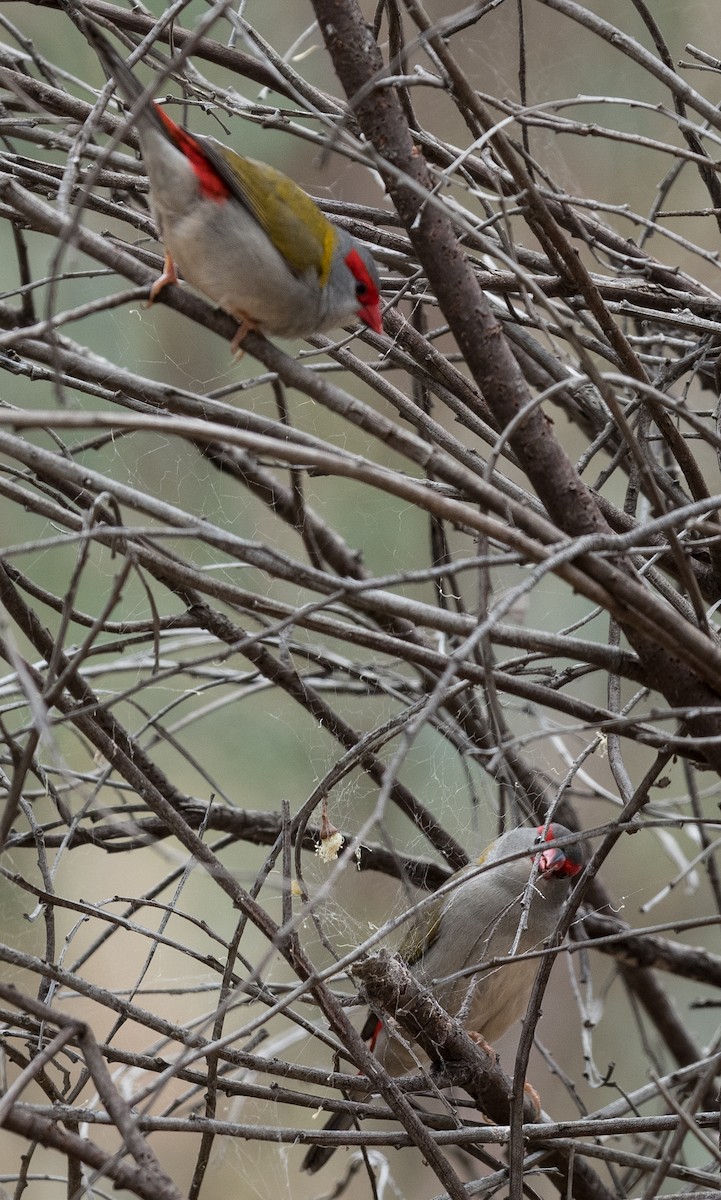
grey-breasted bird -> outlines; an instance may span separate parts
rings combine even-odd
[[[398,949],[414,975],[452,1016],[458,1016],[467,1030],[490,1042],[497,1039],[524,1013],[539,963],[533,958],[486,968],[483,963],[509,955],[516,941],[525,893],[535,862],[537,869],[525,926],[514,952],[519,955],[541,947],[554,930],[574,877],[581,871],[584,862],[578,844],[563,849],[546,844],[569,835],[569,829],[555,823],[547,827],[511,829],[493,842],[476,862],[456,874],[457,885],[426,908],[421,923],[411,928]],[[394,1077],[415,1070],[422,1059],[373,1016],[363,1030],[377,1057]],[[312,1146],[303,1160],[302,1169],[313,1173],[323,1167],[335,1150],[331,1147]],[[338,1130],[351,1127],[351,1117],[344,1113],[334,1114],[324,1128]],[[500,860],[516,853],[519,857],[505,863]],[[489,869],[477,873],[479,864]]]
[[[174,122],[162,108],[149,100],[136,115],[136,128],[150,185],[151,207],[165,251],[165,269],[150,291],[151,302],[166,284],[177,282],[176,266],[190,283],[240,322],[233,345],[236,349],[249,329],[286,337],[305,337],[343,325],[357,318],[378,333],[382,330],[377,269],[369,251],[346,231],[329,221],[306,192],[272,166],[240,155],[213,138],[192,134]],[[75,21],[95,50],[126,103],[134,107],[143,95],[144,87],[111,44],[93,24],[75,14]]]

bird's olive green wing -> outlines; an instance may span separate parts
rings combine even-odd
[[[327,283],[338,233],[308,194],[285,175],[271,166],[242,156],[212,139],[197,137],[205,153],[234,196],[253,216],[294,273],[301,276],[310,269],[316,271],[321,288]]]
[[[441,925],[444,907],[452,893],[450,892],[428,906],[416,917],[399,944],[398,952],[408,965],[413,965],[420,960],[437,939]],[[490,846],[479,859],[453,874],[448,882],[458,882],[478,865],[484,861],[489,852]]]

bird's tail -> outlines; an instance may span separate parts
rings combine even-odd
[[[325,1165],[335,1151],[336,1146],[328,1146],[314,1145],[308,1150],[301,1164],[301,1169],[311,1174],[315,1173]],[[353,1122],[350,1114],[346,1112],[336,1112],[324,1126],[324,1130],[334,1130],[338,1131],[350,1128]]]
[[[146,100],[145,106],[139,106],[136,116],[136,123],[139,127],[145,122],[151,125],[165,136],[169,136],[162,113],[153,102],[148,88],[143,85],[111,43],[93,22],[88,20],[72,0],[64,0],[63,6],[77,27],[95,51],[107,76],[114,81],[120,95],[126,104],[134,110],[141,100]]]

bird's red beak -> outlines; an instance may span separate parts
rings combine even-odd
[[[357,317],[375,332],[379,334],[383,332],[380,304],[377,300],[374,304],[368,304],[361,307],[357,310]]]
[[[582,865],[580,858],[575,859],[568,856],[564,850],[558,847],[544,846],[539,855],[539,873],[544,876],[553,875],[559,877],[573,877],[581,871]],[[551,825],[545,833],[545,841],[554,841],[556,835]],[[544,827],[539,825],[537,831],[542,837],[544,833]]]
[[[549,874],[564,874],[563,865],[566,860],[564,852],[559,848],[548,848],[543,850],[539,857],[539,872],[544,875]]]

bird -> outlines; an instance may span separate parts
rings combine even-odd
[[[164,271],[150,288],[150,304],[167,284],[178,282],[178,268],[186,280],[240,323],[231,347],[237,351],[250,329],[286,338],[303,338],[344,325],[356,318],[378,334],[382,332],[378,270],[370,252],[354,237],[326,217],[312,198],[290,178],[268,164],[241,155],[215,139],[190,132],[176,122],[155,102],[148,100],[134,115],[141,153],[149,178],[151,207],[165,251]],[[74,20],[94,48],[108,77],[112,78],[125,104],[135,109],[146,90],[100,29],[74,12]]]
[[[494,1042],[525,1012],[538,965],[534,957],[488,967],[484,964],[512,953],[520,955],[541,947],[554,931],[574,877],[582,870],[583,858],[578,843],[562,848],[547,844],[569,836],[569,830],[556,822],[535,828],[520,827],[507,831],[494,841],[475,862],[455,873],[442,895],[425,908],[421,921],[410,928],[397,950],[419,983],[426,987],[449,1014],[459,1018],[467,1031],[481,1041]],[[423,1054],[391,1031],[372,1013],[362,1033],[391,1077],[417,1070],[424,1060]],[[315,1145],[305,1155],[301,1168],[313,1174],[332,1156],[335,1147]],[[352,1126],[350,1114],[337,1112],[324,1128],[339,1130]],[[521,928],[524,900],[535,867],[536,874],[532,884],[525,928]]]

